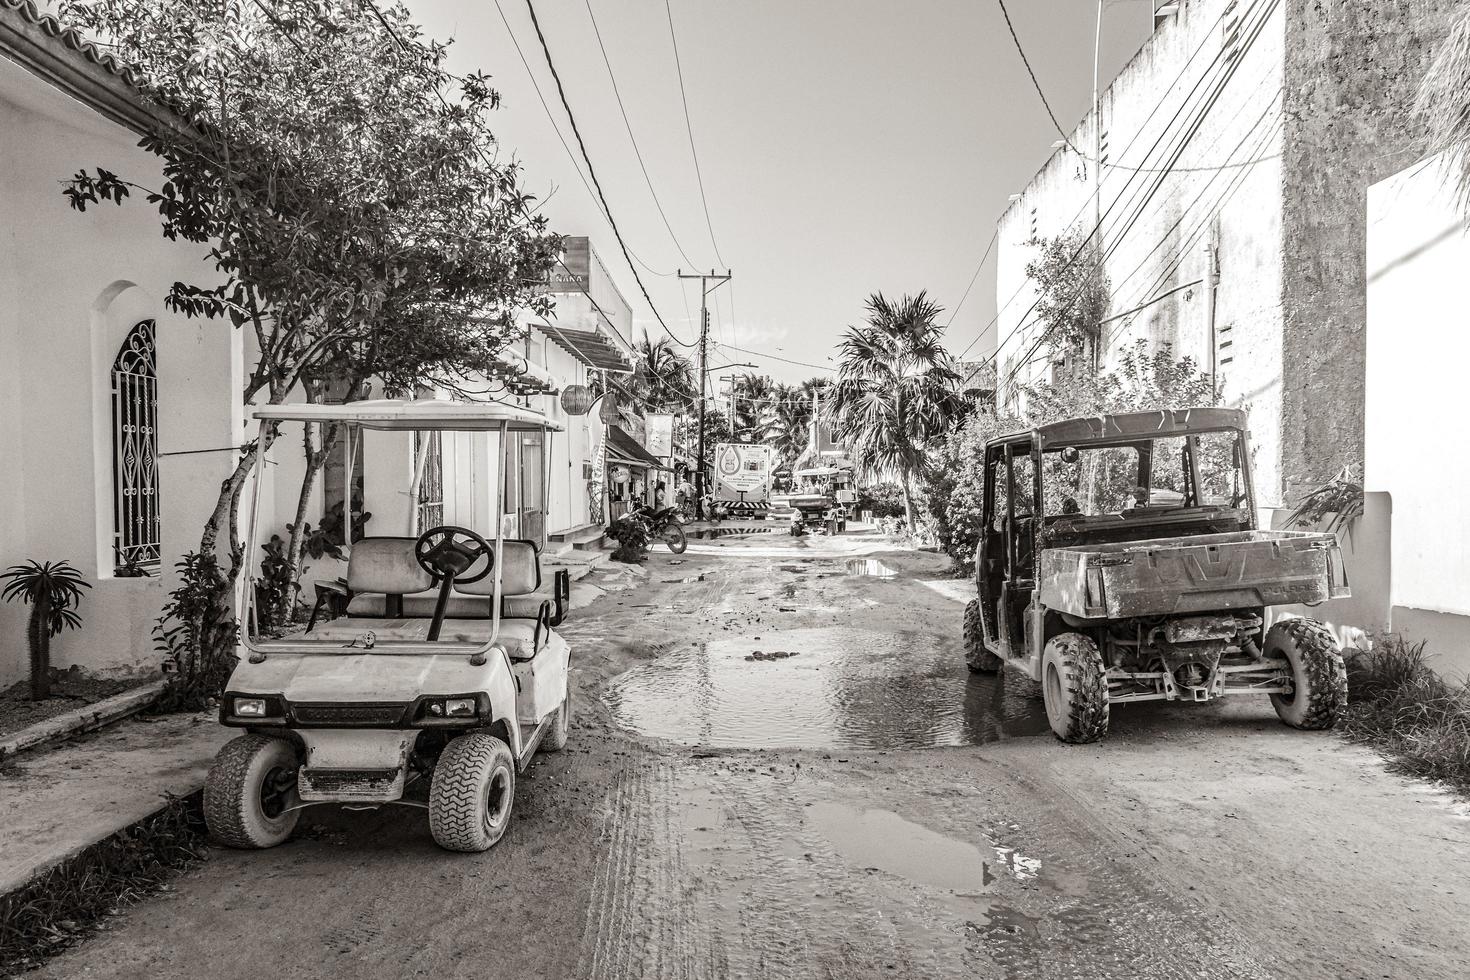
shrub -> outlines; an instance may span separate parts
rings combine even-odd
[[[234,643],[238,635],[238,624],[230,608],[231,583],[214,555],[189,552],[177,562],[180,584],[171,592],[154,629],[156,650],[163,654],[167,683],[159,704],[161,710],[191,711],[203,709],[221,693],[235,664]]]
[[[647,524],[634,514],[626,514],[616,520],[605,529],[607,536],[618,542],[618,546],[611,556],[613,560],[625,563],[640,563],[646,558],[651,537]]]
[[[288,625],[293,617],[300,585],[293,580],[291,565],[287,552],[287,542],[278,535],[273,534],[267,544],[261,547],[266,554],[261,563],[261,577],[256,587],[256,607],[267,627],[280,628]]]
[[[884,482],[858,488],[855,509],[858,513],[870,510],[875,519],[887,517],[904,517],[904,510],[902,488],[896,483]]]

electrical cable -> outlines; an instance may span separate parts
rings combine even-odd
[[[1006,6],[1004,0],[997,0],[1011,37],[1032,82],[1033,86],[1039,97],[1053,125],[1062,138],[1066,145],[1076,150],[1071,142],[1069,134],[1062,128],[1041,87],[1017,34]]]
[[[749,356],[756,356],[791,364],[820,370],[836,372],[836,368],[829,365],[819,365],[786,358],[763,352],[751,350],[724,343],[714,342],[716,346],[736,351]]]
[[[720,253],[713,228],[693,134],[676,34],[669,0],[665,0],[666,11],[675,60],[681,98],[692,157],[694,164],[698,186],[711,242],[719,265],[728,267]]]

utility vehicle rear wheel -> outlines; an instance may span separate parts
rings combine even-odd
[[[1044,700],[1050,726],[1058,738],[1065,742],[1079,744],[1097,741],[1105,735],[1109,726],[1110,703],[1103,659],[1094,640],[1077,633],[1064,633],[1051,638],[1044,648],[1042,660],[1042,683]]]
[[[979,598],[968,601],[965,609],[963,625],[963,638],[967,666],[972,673],[994,673],[1002,668],[1002,659],[985,648],[983,637],[983,613]]]
[[[211,836],[226,846],[244,849],[259,849],[275,846],[289,838],[299,818],[300,809],[291,809],[299,804],[296,776],[300,763],[293,746],[285,740],[257,734],[247,734],[232,740],[220,750],[206,778],[203,801],[204,815]]]
[[[451,851],[478,852],[488,850],[503,836],[510,819],[515,787],[515,761],[509,748],[500,738],[477,732],[456,737],[445,747],[435,767],[430,787],[429,814],[432,837],[442,847]]]
[[[556,710],[556,714],[540,744],[540,750],[553,753],[558,752],[565,748],[569,737],[569,726],[572,709],[572,694],[569,686],[563,702]]]
[[[664,532],[664,537],[670,551],[675,554],[683,554],[687,548],[687,538],[686,533],[682,527],[676,524],[671,524]]]
[[[1272,626],[1265,637],[1263,652],[1267,658],[1284,658],[1291,664],[1294,692],[1288,695],[1274,694],[1270,696],[1278,716],[1289,726],[1309,730],[1325,730],[1333,727],[1347,707],[1347,679],[1345,666],[1332,633],[1319,622],[1298,618],[1281,621]]]

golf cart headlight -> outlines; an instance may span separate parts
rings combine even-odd
[[[444,708],[445,716],[461,718],[474,717],[478,711],[475,699],[471,698],[449,698],[444,701]]]
[[[235,698],[233,704],[235,715],[245,717],[265,717],[267,713],[267,704],[265,700],[260,698]]]

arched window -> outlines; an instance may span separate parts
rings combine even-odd
[[[114,550],[117,569],[158,566],[161,557],[157,446],[157,410],[158,406],[154,320],[143,320],[128,332],[111,370],[113,440]]]

